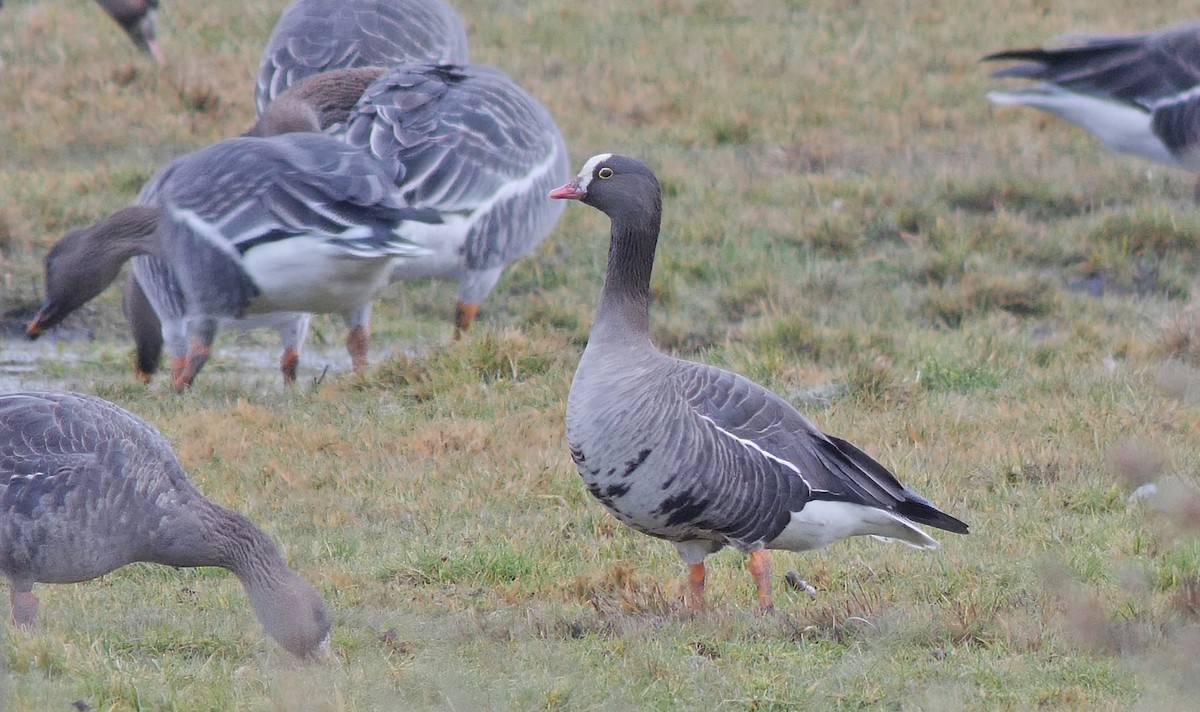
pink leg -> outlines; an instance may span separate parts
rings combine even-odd
[[[456,303],[454,340],[459,340],[475,319],[480,308],[478,304],[460,302]]]
[[[182,358],[170,358],[170,365],[172,383],[177,384],[180,382],[187,362],[186,356]]]
[[[209,346],[198,339],[193,338],[190,343],[184,366],[180,374],[175,380],[175,387],[177,391],[182,391],[191,385],[195,377],[209,359]]]

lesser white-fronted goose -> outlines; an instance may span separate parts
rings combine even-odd
[[[576,178],[550,193],[551,198],[579,200],[604,212],[612,221],[607,269],[590,335],[568,396],[566,425],[569,450],[589,491],[621,521],[643,533],[671,541],[690,568],[688,578],[691,606],[704,608],[705,557],[728,545],[747,553],[762,607],[772,607],[768,549],[809,550],[849,536],[866,535],[897,540],[918,548],[934,548],[938,544],[914,523],[966,534],[968,525],[940,510],[900,483],[886,468],[849,442],[822,433],[785,400],[741,376],[712,366],[672,358],[659,352],[650,341],[648,312],[651,275],[661,219],[661,192],[655,176],[644,164],[624,156],[603,153],[590,159]]]
[[[467,38],[460,18],[450,6],[441,0],[294,0],[282,13],[264,51],[256,84],[255,101],[258,114],[288,87],[307,76],[335,69],[375,66],[392,67],[410,63],[464,63],[469,61]]]
[[[424,254],[422,232],[439,227],[440,217],[433,211],[404,207],[397,198],[391,172],[363,152],[325,135],[294,133],[276,137],[230,139],[177,159],[153,179],[158,205],[129,207],[86,229],[67,234],[46,256],[46,301],[28,328],[31,337],[61,320],[72,309],[91,298],[114,279],[121,265],[133,255],[148,255],[164,261],[184,312],[161,315],[166,333],[168,319],[182,319],[188,340],[186,362],[174,385],[181,389],[190,384],[206,360],[221,319],[279,312],[342,313],[348,327],[347,346],[356,372],[366,368],[367,328],[373,298],[385,286],[394,261]]]
[[[1196,114],[1197,95],[1200,91],[1200,22],[1191,22],[1156,31],[1138,34],[1081,36],[1055,47],[1006,50],[985,56],[985,61],[1016,60],[1022,62],[996,72],[994,76],[1039,80],[1039,84],[1010,91],[989,91],[988,100],[1000,105],[1026,105],[1041,109],[1085,128],[1113,151],[1131,153],[1164,164],[1200,172],[1200,133],[1190,118]]]
[[[329,650],[331,618],[319,593],[289,568],[275,543],[246,517],[209,501],[191,484],[165,438],[146,422],[113,404],[95,397],[70,393],[29,391],[0,394],[0,569],[10,580],[13,620],[23,628],[36,622],[38,602],[31,589],[35,583],[73,583],[93,579],[133,562],[149,562],[178,567],[214,566],[229,569],[245,587],[254,611],[268,633],[291,653],[305,658],[324,656]]]

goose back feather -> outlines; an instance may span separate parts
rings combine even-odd
[[[431,251],[427,257],[395,264],[393,279],[431,276],[457,280],[459,305],[477,305],[491,292],[506,265],[535,248],[548,235],[561,215],[563,206],[544,200],[545,193],[569,176],[568,150],[551,115],[536,99],[500,70],[484,65],[413,65],[392,69],[370,85],[344,124],[331,129],[348,144],[369,152],[391,168],[402,199],[408,205],[434,208],[445,216],[444,223],[428,233],[422,244]],[[455,325],[465,329],[469,322]]]
[[[468,61],[467,37],[460,18],[450,6],[441,0],[294,0],[282,13],[264,52],[256,82],[255,103],[259,114],[288,87],[305,77],[335,69],[376,66],[389,67],[412,63],[464,63]]]

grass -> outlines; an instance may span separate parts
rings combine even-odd
[[[666,349],[743,372],[796,402],[824,429],[862,445],[917,490],[973,526],[930,554],[858,539],[809,554],[777,554],[777,613],[758,614],[743,559],[728,551],[712,558],[708,616],[683,608],[683,567],[671,548],[622,527],[585,493],[562,438],[564,401],[600,284],[608,224],[598,212],[574,205],[538,252],[509,269],[466,341],[450,344],[451,285],[417,283],[391,288],[375,310],[372,372],[352,378],[336,319],[317,318],[296,390],[280,387],[272,334],[220,334],[214,357],[190,393],[133,383],[116,288],[62,326],[62,338],[26,346],[12,328],[40,300],[40,258],[60,235],[129,203],[143,180],[173,155],[240,132],[252,121],[252,80],[262,45],[283,3],[169,3],[161,15],[166,68],[153,68],[91,2],[6,2],[0,17],[0,334],[4,384],[84,389],[119,403],[161,427],[199,487],[216,501],[245,512],[285,546],[290,563],[325,595],[334,612],[336,665],[313,669],[294,662],[263,635],[237,582],[226,573],[131,566],[88,584],[41,587],[43,626],[28,636],[5,629],[1,693],[5,710],[61,709],[78,700],[96,710],[653,709],[1190,709],[1200,689],[1200,410],[1200,327],[1194,302],[1197,222],[1190,176],[1110,154],[1079,130],[1028,111],[990,108],[980,54],[1074,30],[1118,31],[1161,26],[1192,16],[1184,3],[952,3],[862,4],[692,0],[575,3],[459,1],[477,60],[498,64],[547,103],[569,141],[575,167],[597,151],[617,150],[647,159],[663,181],[667,209],[654,284],[653,338]],[[789,569],[818,589],[816,599],[781,582]],[[1161,495],[1130,502],[1133,488],[1155,482]]]

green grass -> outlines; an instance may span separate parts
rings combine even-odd
[[[622,527],[585,493],[565,449],[562,411],[573,370],[586,338],[605,258],[607,222],[597,211],[573,205],[541,249],[508,270],[466,341],[450,343],[453,285],[417,283],[391,288],[375,309],[372,372],[349,376],[338,319],[316,318],[296,390],[280,387],[273,334],[224,334],[193,391],[176,396],[161,379],[147,388],[132,382],[118,289],[111,289],[63,325],[64,340],[0,343],[0,368],[25,355],[31,370],[0,374],[5,383],[89,390],[129,408],[162,428],[201,490],[248,515],[282,543],[293,566],[322,592],[334,610],[336,664],[315,669],[293,661],[262,633],[237,582],[227,573],[134,566],[79,586],[41,586],[43,625],[31,635],[4,629],[0,707],[15,710],[63,709],[80,699],[96,710],[653,709],[1190,709],[1200,691],[1200,371],[1200,323],[1194,302],[1198,228],[1190,176],[1108,153],[1082,131],[1026,110],[990,108],[982,53],[1075,30],[1119,31],[1161,26],[1193,16],[1185,3],[878,3],[682,0],[576,3],[459,1],[477,60],[498,64],[543,100],[559,121],[577,166],[594,153],[616,149],[648,160],[664,184],[665,218],[654,284],[653,338],[666,349],[743,372],[800,404],[823,429],[860,444],[937,504],[971,523],[970,537],[943,536],[936,553],[854,539],[811,554],[776,554],[777,613],[759,614],[743,559],[728,551],[712,558],[708,615],[694,616],[682,605],[684,568],[671,547]],[[140,57],[92,2],[5,2],[0,28],[0,317],[37,306],[43,253],[64,233],[130,203],[141,183],[171,156],[241,132],[252,121],[252,82],[260,53],[282,3],[164,3],[161,36],[170,64],[159,70]],[[816,599],[782,585],[790,569],[817,588]],[[1131,489],[1153,479],[1162,496],[1130,504]]]

